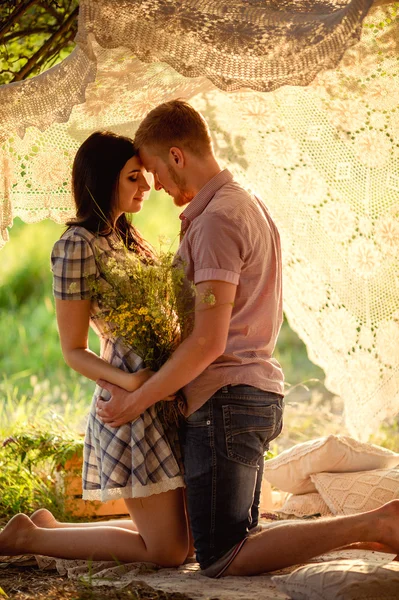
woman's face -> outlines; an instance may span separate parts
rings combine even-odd
[[[138,156],[134,156],[128,160],[120,172],[119,179],[117,201],[117,213],[115,217],[116,219],[123,213],[135,213],[141,210],[144,197],[144,193],[148,191],[150,187],[143,173],[144,168]]]

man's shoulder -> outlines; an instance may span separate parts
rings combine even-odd
[[[259,227],[256,224],[259,220],[258,216],[257,201],[255,197],[236,182],[233,181],[226,184],[218,191],[204,210],[199,216],[195,218],[188,232],[190,239],[194,239],[200,236],[215,238],[227,236],[233,239],[246,241],[250,239],[250,235],[254,227]]]
[[[260,205],[262,205],[262,213],[266,208],[262,201],[250,190],[246,189],[236,181],[232,180],[220,188],[215,195],[202,214],[205,220],[211,216],[218,216],[233,222],[236,222],[238,226],[242,226],[245,221],[253,222],[255,217],[259,214]]]
[[[221,198],[219,199],[227,198],[232,199],[236,198],[238,199],[250,201],[253,196],[252,192],[248,189],[246,189],[239,183],[233,179],[222,186],[215,194],[215,198]]]

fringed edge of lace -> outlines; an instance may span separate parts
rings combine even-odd
[[[64,123],[68,121],[74,106],[85,102],[86,87],[95,80],[97,72],[97,62],[87,50],[78,46],[64,60],[47,71],[31,79],[0,86],[0,104],[7,112],[8,124],[10,124],[9,111],[11,106],[18,106],[18,120],[15,120],[13,131],[22,139],[28,127],[35,127],[43,132],[54,123]],[[34,123],[32,120],[31,99],[40,92],[40,98],[49,100],[45,104],[45,109],[41,113],[40,119],[35,115]],[[70,81],[65,78],[65,72],[76,73],[77,70],[85,73],[75,90],[71,94]],[[0,142],[4,141],[9,137],[9,132],[0,129]],[[70,94],[69,102],[59,104],[59,98],[63,100]],[[0,118],[1,116],[4,110],[0,110]]]
[[[147,64],[155,62],[166,63],[184,77],[193,78],[204,76],[218,88],[224,91],[235,91],[245,87],[261,92],[269,92],[285,85],[300,86],[308,86],[320,72],[334,68],[338,65],[347,49],[358,43],[361,37],[363,21],[372,9],[373,0],[357,0],[359,16],[359,20],[355,23],[349,18],[344,18],[336,29],[312,48],[331,47],[331,37],[336,36],[342,49],[332,59],[327,51],[324,60],[320,60],[320,56],[317,52],[312,65],[309,69],[309,48],[302,53],[304,69],[300,69],[297,77],[288,69],[279,79],[275,75],[280,70],[271,66],[271,58],[267,55],[257,56],[249,70],[251,59],[246,53],[238,60],[231,61],[231,73],[223,76],[218,74],[225,70],[225,62],[229,57],[229,52],[215,52],[209,67],[205,66],[205,61],[199,66],[200,59],[196,59],[195,64],[186,58],[190,53],[191,39],[187,46],[182,45],[178,49],[167,44],[160,44],[159,48],[154,49],[153,44],[144,43],[146,39],[153,41],[154,36],[138,31],[135,37],[129,28],[129,37],[115,41],[109,35],[102,36],[102,29],[95,17],[95,8],[92,4],[93,0],[87,0],[81,11],[87,11],[85,21],[86,31],[93,35],[96,41],[102,48],[113,49],[123,46],[131,50],[140,61]],[[267,77],[261,70],[262,62],[268,65],[273,77]],[[248,72],[247,76],[242,77],[243,66]],[[154,24],[153,29],[156,33],[159,28]],[[275,61],[278,67],[280,61]]]
[[[132,486],[117,488],[98,490],[83,490],[82,496],[83,500],[98,501],[106,502],[112,500],[147,497],[176,489],[185,486],[182,476],[178,476],[169,479],[165,479],[159,482],[143,485],[136,483]]]

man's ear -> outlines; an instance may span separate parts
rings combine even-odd
[[[184,154],[180,148],[176,147],[171,147],[169,150],[169,159],[172,164],[176,167],[179,168],[183,168],[185,165],[185,159]]]

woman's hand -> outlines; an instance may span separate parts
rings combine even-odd
[[[149,379],[156,373],[149,368],[145,368],[133,373],[124,373],[124,383],[123,388],[130,392],[132,392],[136,390],[140,387]]]

